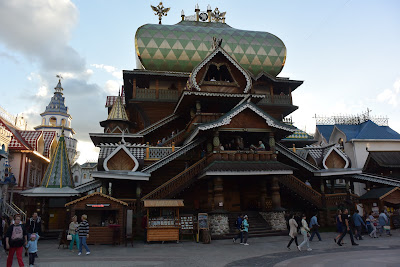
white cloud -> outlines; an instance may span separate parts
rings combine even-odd
[[[119,79],[122,79],[122,71],[117,68],[113,66],[101,64],[92,64],[89,66],[95,67],[97,69],[102,69],[109,73],[115,77]]]
[[[397,106],[398,102],[400,99],[400,78],[398,78],[393,84],[393,88],[391,89],[386,89],[379,94],[378,93],[377,100],[377,101],[383,103],[387,103],[395,107]]]
[[[108,80],[105,85],[105,91],[110,95],[117,95],[121,85],[120,84],[120,83],[114,80]]]
[[[82,164],[88,161],[92,161],[91,162],[95,161],[97,162],[99,151],[100,149],[94,146],[95,145],[91,142],[85,141],[79,141],[77,147],[77,148],[80,152],[80,155],[77,161],[80,164]]]

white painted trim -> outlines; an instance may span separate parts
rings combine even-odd
[[[332,152],[334,149],[338,155],[344,159],[346,163],[343,169],[344,169],[348,168],[349,164],[349,160],[344,156],[342,151],[338,150],[335,145],[333,146],[332,146],[326,154],[322,161],[323,166],[325,169],[329,169],[326,165],[326,161],[328,157]]]
[[[103,179],[101,178],[112,179],[131,180],[145,181],[149,181],[149,179],[150,175],[147,176],[140,172],[137,172],[138,175],[135,175],[135,173],[129,173],[128,171],[126,175],[125,175],[121,173],[99,172],[95,172],[97,173],[92,173],[92,177],[94,178],[98,178]]]
[[[348,142],[400,142],[400,139],[352,139]]]
[[[107,164],[109,160],[110,159],[119,151],[122,149],[124,150],[126,154],[130,156],[130,158],[134,161],[135,165],[133,169],[131,171],[133,172],[137,170],[139,166],[139,165],[138,161],[126,147],[124,144],[120,144],[112,153],[110,153],[104,161],[103,164],[103,168],[107,171],[109,171]]]
[[[344,170],[339,172],[314,172],[314,176],[331,176],[344,175],[359,174],[363,173],[362,172],[361,168],[360,170],[356,170],[348,171]]]

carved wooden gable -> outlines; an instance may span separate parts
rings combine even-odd
[[[220,47],[218,47],[196,67],[194,69],[190,78],[190,82],[192,89],[199,91],[234,93],[248,93],[252,86],[252,80],[248,72],[241,67],[227,52]]]
[[[232,128],[253,129],[262,129],[269,130],[272,128],[267,124],[265,119],[261,117],[252,110],[248,109],[246,109],[231,119],[230,123],[221,127],[222,128]]]
[[[139,164],[135,156],[128,150],[124,144],[122,144],[116,148],[104,161],[103,166],[106,171],[118,170],[121,171],[135,171],[139,168]]]

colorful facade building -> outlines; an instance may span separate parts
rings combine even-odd
[[[45,112],[41,113],[42,120],[41,125],[34,127],[35,130],[43,133],[43,135],[49,135],[55,132],[57,141],[61,134],[64,129],[64,137],[67,147],[69,159],[71,163],[74,163],[79,156],[77,149],[77,140],[73,136],[75,132],[71,125],[72,121],[72,117],[68,112],[68,107],[65,106],[65,98],[63,95],[63,88],[61,84],[61,78],[55,88],[54,94],[49,103],[46,107]]]

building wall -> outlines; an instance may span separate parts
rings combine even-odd
[[[355,142],[354,143],[354,149],[357,156],[356,160],[357,168],[363,168],[369,153],[366,149],[368,148],[369,151],[400,151],[400,141],[357,141]]]
[[[97,165],[93,167],[83,167],[77,163],[72,166],[71,170],[73,177],[73,179],[76,187],[84,183],[86,183],[93,180],[91,172],[93,171],[97,171]]]

